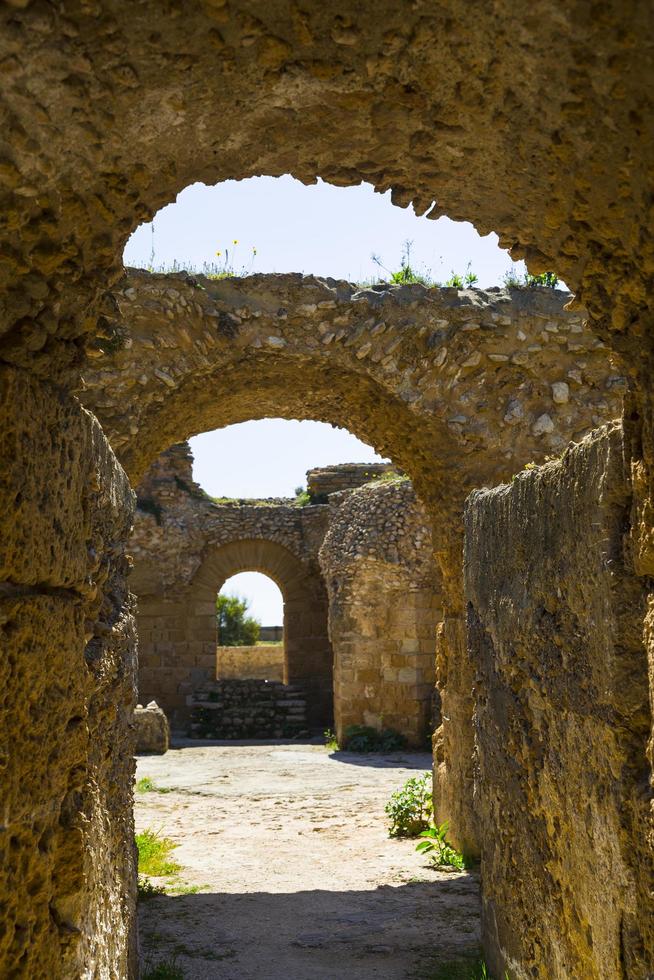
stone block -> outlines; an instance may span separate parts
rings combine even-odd
[[[170,734],[168,721],[165,714],[155,701],[151,701],[146,707],[138,705],[134,713],[134,721],[136,733],[136,754],[165,754],[169,748]]]

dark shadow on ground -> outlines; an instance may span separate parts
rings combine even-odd
[[[349,765],[379,768],[398,768],[420,770],[429,770],[432,766],[432,756],[429,752],[407,751],[409,750],[391,753],[356,753],[341,750],[330,753],[330,758]]]
[[[315,890],[292,893],[239,893],[164,895],[141,901],[139,911],[142,966],[154,967],[162,961],[176,962],[186,980],[254,980],[373,980],[430,980],[450,975],[441,969],[475,954],[479,941],[479,885],[477,873],[462,873],[428,882],[407,883],[396,887],[386,885],[366,891],[337,891]]]
[[[329,758],[337,762],[349,765],[377,768],[393,768],[423,771],[431,769],[433,756],[428,752],[424,752],[405,750],[387,753],[358,753],[341,750],[329,752]],[[324,745],[324,739],[315,737],[302,739],[233,740],[193,739],[174,735],[169,751],[178,750],[191,747],[209,747],[292,746],[296,747]]]

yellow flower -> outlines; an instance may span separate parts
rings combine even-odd
[[[257,253],[257,251],[255,247],[253,247],[252,252],[253,250],[253,255],[256,255]]]
[[[238,240],[233,240],[233,244],[236,245],[238,244]]]
[[[221,251],[216,251],[216,256],[220,257],[222,253]]]

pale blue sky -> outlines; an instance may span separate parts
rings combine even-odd
[[[151,224],[139,226],[126,245],[124,256],[127,265],[148,266],[154,246],[154,265],[221,263],[228,248],[237,271],[270,272],[300,272],[359,281],[377,276],[380,271],[370,257],[375,252],[390,271],[399,268],[405,240],[412,241],[412,265],[443,282],[453,272],[464,273],[469,262],[482,287],[501,284],[504,274],[511,269],[525,270],[521,263],[516,268],[505,251],[498,248],[496,234],[481,238],[470,223],[453,222],[446,218],[430,221],[391,204],[390,194],[376,195],[369,184],[342,189],[321,182],[306,187],[289,176],[279,178],[261,177],[238,182],[230,181],[211,187],[196,183],[179,194],[176,202],[162,209]],[[313,466],[378,459],[373,450],[348,433],[322,423],[276,420],[255,421],[200,435],[190,441],[195,457],[194,478],[213,496],[257,497],[292,495],[295,487],[305,483],[305,471]],[[275,584],[257,573],[243,573],[226,583],[225,591],[249,598],[252,613],[268,626],[282,623],[281,597]]]

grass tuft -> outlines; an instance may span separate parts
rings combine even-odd
[[[154,877],[173,875],[181,870],[181,864],[170,859],[170,854],[177,844],[169,838],[161,837],[159,832],[149,828],[135,835],[138,852],[138,873]]]

